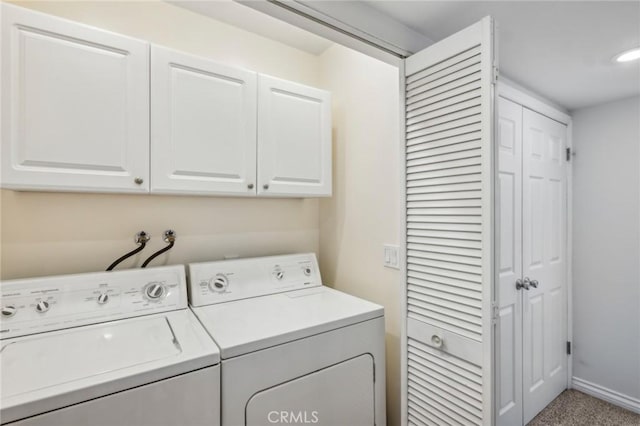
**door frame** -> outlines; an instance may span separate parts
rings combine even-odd
[[[573,156],[572,118],[567,111],[538,95],[520,87],[501,75],[497,85],[497,96],[509,100],[567,126],[566,144]],[[567,199],[566,254],[567,260],[566,264],[567,290],[567,338],[569,342],[573,342],[573,326],[572,315],[573,311],[572,296],[573,292],[572,269],[572,243],[573,213],[572,191],[573,181],[572,158],[568,162],[566,171],[567,185]],[[567,363],[567,388],[572,388],[573,355],[569,353]],[[497,396],[497,384],[493,391],[494,401]],[[494,280],[498,278],[497,271]]]

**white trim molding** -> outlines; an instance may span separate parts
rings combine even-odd
[[[233,0],[244,5],[330,40],[395,66],[404,58],[417,51],[434,43],[430,39],[371,7],[357,2],[316,2],[312,4],[298,0],[271,0],[265,1]]]
[[[621,393],[596,384],[576,377],[572,377],[572,388],[595,397],[611,403],[636,413],[640,414],[640,399],[634,398]]]
[[[510,100],[554,120],[566,125],[570,124],[571,117],[567,112],[560,107],[555,105],[550,101],[519,87],[504,76],[500,76],[497,87],[499,96]]]

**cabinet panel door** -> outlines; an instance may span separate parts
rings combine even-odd
[[[566,352],[567,332],[567,277],[566,273],[567,185],[565,153],[567,134],[567,126],[524,107],[523,114],[523,162],[522,173],[523,275],[538,282],[523,293],[523,424],[527,423],[567,387],[567,376],[568,360]]]
[[[268,196],[331,196],[331,98],[329,92],[263,75],[259,75],[258,111],[258,173],[259,179],[258,194]]]
[[[495,413],[497,426],[510,426],[522,423],[523,408],[522,391],[522,290],[516,289],[515,282],[522,277],[522,120],[523,110],[522,106],[500,96],[498,103],[498,123],[496,148],[498,152],[498,175],[496,205],[498,220],[497,238],[499,242],[497,279],[496,288],[497,313],[495,342],[496,374]]]
[[[147,192],[149,163],[149,94],[148,43],[10,5],[2,4],[2,186],[17,189],[112,192]]]
[[[151,138],[152,192],[236,195],[255,195],[256,151],[256,119],[257,77],[255,73],[222,65],[207,59],[196,57],[153,45],[151,57],[152,66],[151,85],[151,115],[152,133]]]

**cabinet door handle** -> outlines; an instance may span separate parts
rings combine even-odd
[[[254,184],[252,183],[251,183],[247,185],[248,189],[250,189],[250,190],[254,188]]]
[[[269,189],[269,185],[268,184],[264,184],[263,187],[264,190],[268,190]]]
[[[527,278],[526,276],[525,281],[528,281],[531,287],[534,288],[538,288],[539,283],[538,282],[537,280],[529,280],[528,276]]]
[[[143,178],[139,177],[136,177],[134,180],[134,182],[138,185],[144,184],[142,183],[144,182]]]

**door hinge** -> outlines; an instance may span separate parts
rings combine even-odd
[[[572,151],[571,148],[567,147],[566,150],[566,161],[570,161],[572,155]]]
[[[566,344],[566,351],[567,355],[571,355],[572,345],[570,341],[567,341]]]
[[[499,307],[497,303],[498,302],[493,301],[491,305],[492,311],[491,313],[492,317],[492,323],[495,324],[497,323],[497,319],[499,315]]]
[[[498,67],[494,65],[492,68],[492,84],[496,84],[498,80],[499,76],[499,71]]]

